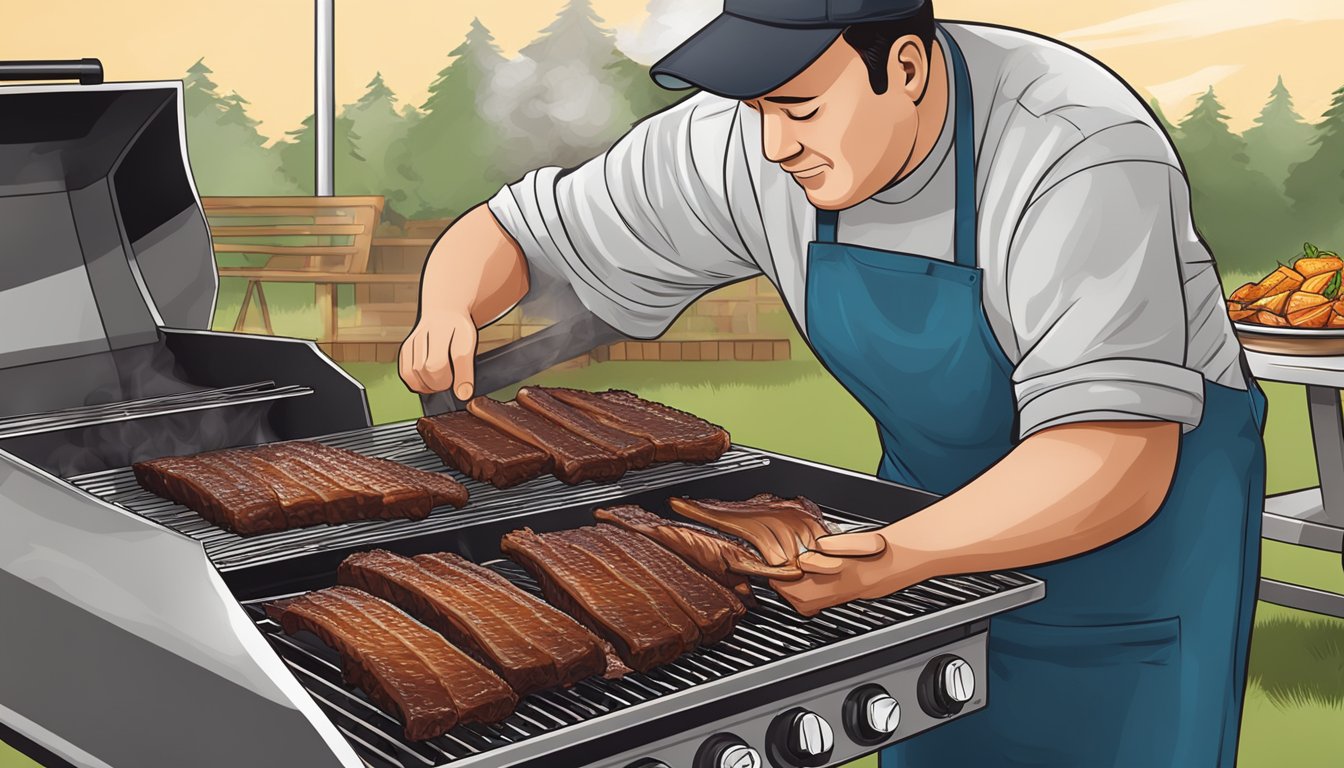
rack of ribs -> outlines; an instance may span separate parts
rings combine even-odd
[[[244,536],[318,524],[331,524],[364,519],[422,519],[440,505],[464,506],[469,498],[465,487],[446,476],[308,441],[296,441],[252,447],[226,449],[188,456],[162,458],[136,463],[132,469],[137,480],[144,489],[190,508],[212,523]]]
[[[452,553],[436,553],[407,558],[382,549],[352,554],[338,568],[338,581],[389,601],[443,635],[456,646],[463,649],[498,673],[521,696],[547,688],[567,687],[588,676],[602,674],[609,668],[602,647],[595,637],[569,617],[530,597],[501,577]]]
[[[670,661],[697,646],[701,635],[694,622],[663,592],[640,586],[637,574],[625,573],[564,534],[537,534],[528,528],[506,534],[501,541],[501,550],[531,574],[541,587],[547,600],[614,645],[622,660],[632,668],[642,672]]]
[[[267,614],[289,634],[307,630],[340,654],[342,674],[348,683],[361,688],[375,705],[401,719],[407,740],[422,740],[441,735],[462,722],[495,723],[511,715],[518,698],[503,680],[450,644],[443,637],[381,599],[350,587],[338,586],[267,604]]]

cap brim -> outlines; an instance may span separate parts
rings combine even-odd
[[[739,100],[757,98],[776,89],[803,71],[841,36],[841,28],[813,28],[779,27],[725,14],[719,16],[651,67],[651,76],[658,85],[673,90],[697,87],[718,95]]]

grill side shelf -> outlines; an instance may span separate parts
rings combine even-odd
[[[885,598],[855,602],[829,609],[812,618],[801,617],[771,590],[755,587],[760,607],[749,612],[729,637],[712,647],[697,650],[648,673],[633,673],[616,682],[590,677],[570,689],[544,692],[523,698],[513,716],[496,725],[461,725],[444,736],[423,742],[407,742],[401,735],[401,723],[372,705],[364,694],[343,684],[336,653],[306,632],[290,637],[264,615],[263,603],[290,595],[243,602],[245,609],[280,657],[344,733],[361,757],[372,766],[416,766],[506,764],[543,757],[549,750],[641,725],[670,711],[684,711],[732,696],[749,695],[766,702],[770,694],[761,690],[785,678],[978,621],[1042,597],[1043,583],[1016,572],[938,578]],[[484,563],[520,587],[540,597],[540,589],[525,571],[507,560]]]

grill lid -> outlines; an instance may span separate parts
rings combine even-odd
[[[186,159],[181,82],[140,83],[0,86],[0,207],[0,329],[0,369],[49,364],[76,357],[101,355],[157,341],[156,327],[209,328],[213,312],[217,283],[209,234]],[[34,69],[31,63],[0,63],[0,80],[60,76],[57,70]]]

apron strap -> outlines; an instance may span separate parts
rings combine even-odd
[[[824,210],[816,209],[816,230],[815,241],[820,243],[833,244],[837,242],[837,236],[839,217],[839,211],[833,210]]]
[[[956,205],[954,259],[956,264],[973,268],[977,266],[977,223],[974,118],[973,100],[968,68],[961,50],[950,34],[942,30],[952,60],[955,94],[956,124],[954,130],[956,184],[955,201]]]

